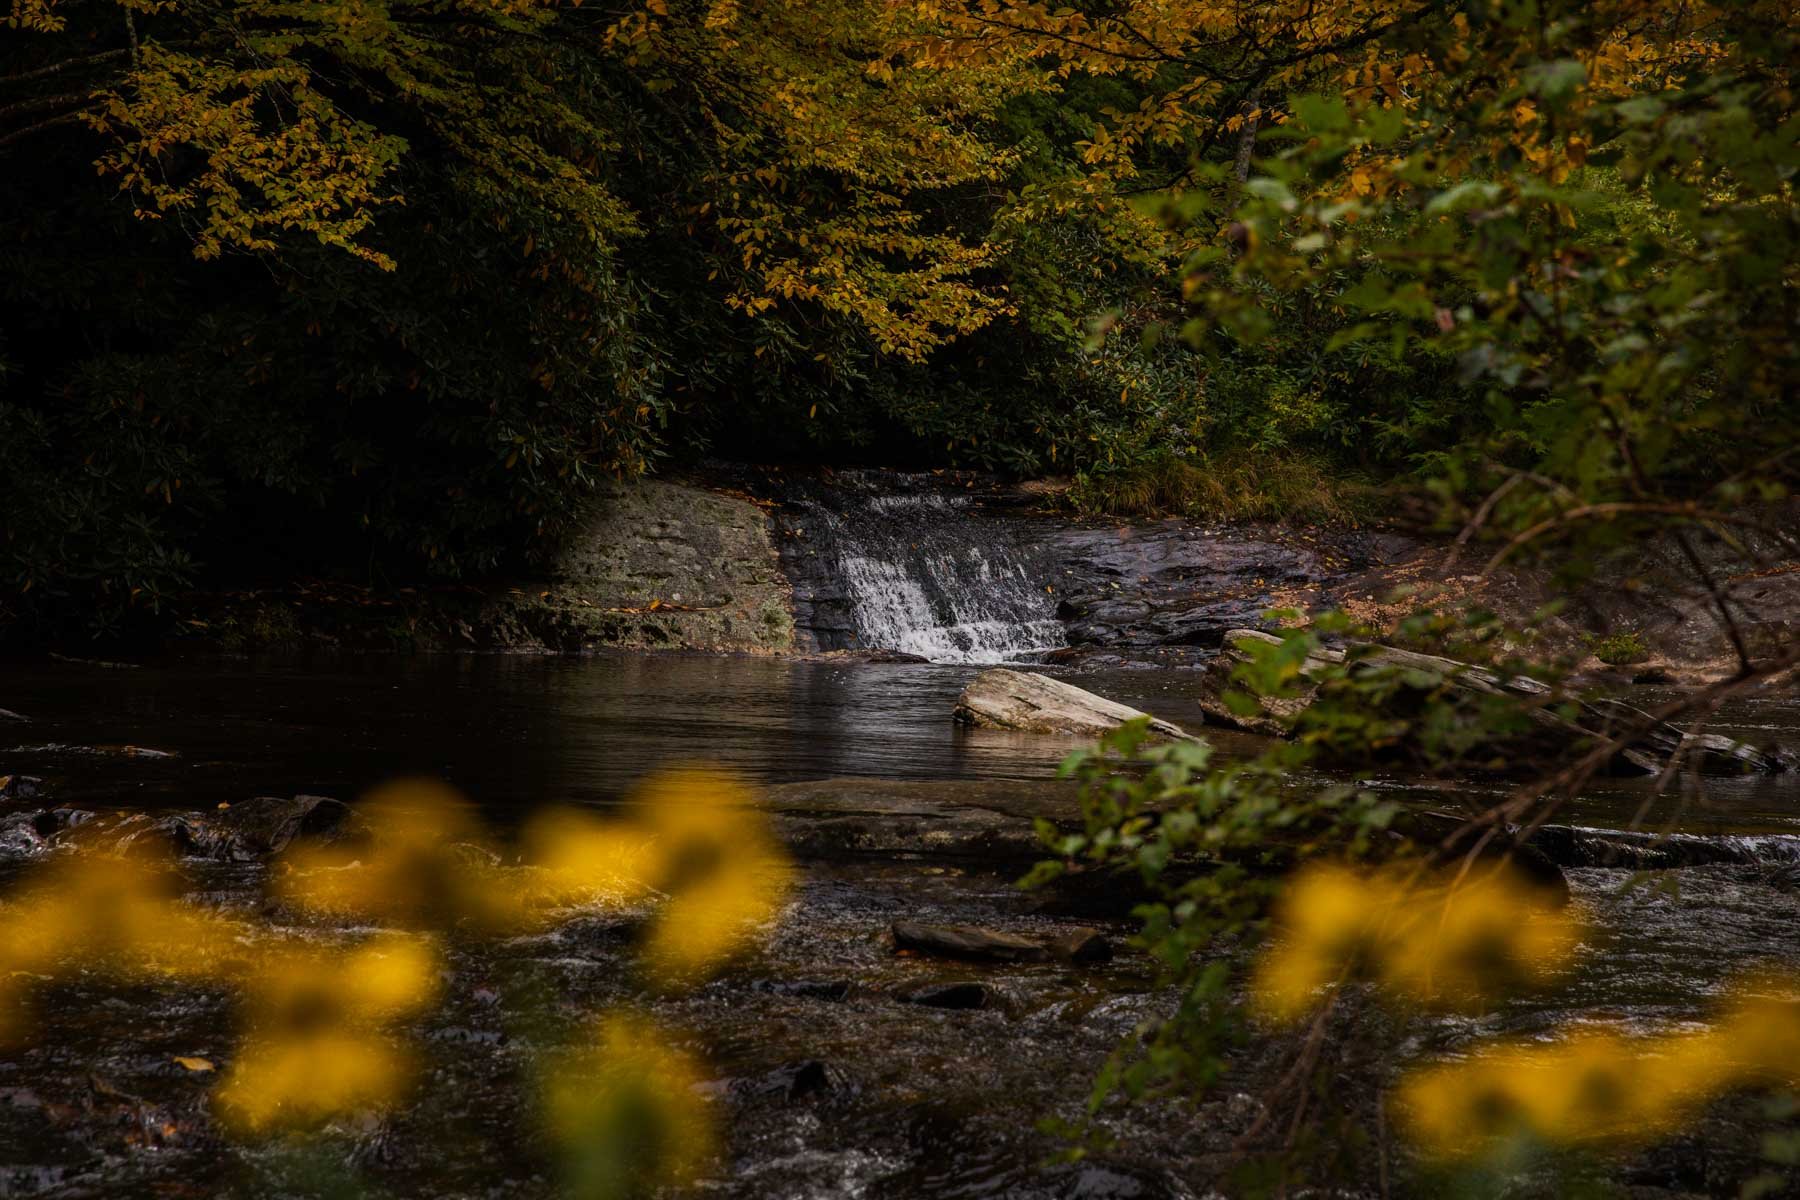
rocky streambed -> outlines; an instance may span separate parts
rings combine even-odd
[[[220,1127],[208,1091],[236,1053],[232,996],[219,988],[114,984],[96,972],[58,983],[39,997],[40,1022],[24,1045],[0,1057],[0,1174],[8,1195],[309,1195],[345,1185],[400,1196],[540,1196],[558,1189],[529,1098],[534,1060],[597,1013],[643,1007],[709,1067],[702,1089],[719,1112],[726,1136],[703,1190],[739,1197],[1192,1197],[1220,1194],[1288,1048],[1278,1036],[1240,1052],[1229,1078],[1196,1109],[1177,1102],[1106,1108],[1100,1122],[1116,1148],[1073,1164],[1052,1161],[1065,1143],[1038,1128],[1046,1117],[1079,1123],[1092,1076],[1140,1023],[1175,1002],[1128,940],[1133,925],[1090,903],[1074,918],[1056,895],[1022,894],[1011,882],[1037,854],[1029,819],[1072,820],[1075,796],[1056,781],[919,782],[839,779],[770,785],[760,800],[803,870],[791,902],[753,951],[703,988],[673,997],[645,989],[627,966],[641,910],[576,911],[531,937],[450,941],[443,1003],[398,1033],[421,1048],[428,1070],[412,1104],[387,1117],[345,1120],[310,1142],[232,1138]],[[1634,860],[1631,867],[1677,867],[1678,888],[1626,888],[1632,870],[1602,866],[1624,843],[1597,831],[1548,830],[1540,843],[1560,865],[1575,907],[1593,928],[1577,975],[1549,991],[1512,999],[1477,1018],[1376,1023],[1384,1048],[1347,1087],[1372,1101],[1381,1070],[1416,1057],[1598,1019],[1640,1033],[1682,1026],[1703,1016],[1727,958],[1800,966],[1800,896],[1779,852]],[[15,781],[0,827],[0,881],[69,850],[73,832],[117,840],[169,839],[195,903],[259,921],[274,935],[332,941],[347,933],[267,902],[270,856],[295,840],[339,836],[355,812],[315,797],[239,801],[230,808],[150,814],[61,805]],[[1602,1174],[1644,1196],[1727,1195],[1762,1166],[1747,1099],[1723,1104],[1690,1133],[1604,1164]],[[1520,1178],[1510,1195],[1557,1195],[1559,1182]],[[1413,1177],[1402,1145],[1389,1165],[1404,1191]],[[1379,1195],[1373,1174],[1339,1195]]]

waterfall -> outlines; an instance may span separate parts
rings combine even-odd
[[[791,513],[783,522],[783,561],[795,585],[796,612],[821,649],[882,649],[917,655],[935,662],[995,664],[1066,645],[1063,623],[1057,620],[1047,561],[1028,524],[976,510],[970,498],[937,487],[931,477],[841,473],[828,485],[816,482],[789,497]]]

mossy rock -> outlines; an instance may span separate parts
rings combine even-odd
[[[522,583],[495,600],[483,623],[495,640],[523,648],[535,645],[561,652],[610,648],[669,649],[781,653],[793,650],[794,634],[789,597],[763,511],[745,500],[657,479],[609,485],[594,499],[576,534],[538,582]]]

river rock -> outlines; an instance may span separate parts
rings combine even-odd
[[[986,1008],[996,1003],[996,995],[988,985],[974,980],[930,984],[900,993],[897,997],[901,1002],[929,1007],[959,1010],[970,1010]]]
[[[902,921],[893,923],[891,933],[896,950],[941,957],[975,961],[1040,963],[1056,960],[1078,963],[1103,961],[1111,956],[1111,948],[1102,932],[1089,928],[1080,928],[1049,938],[1033,938],[977,926],[963,925],[936,925]]]
[[[833,1091],[837,1085],[834,1071],[822,1060],[810,1059],[779,1066],[757,1075],[737,1077],[700,1084],[697,1089],[703,1094],[715,1097],[728,1097],[741,1103],[774,1100],[790,1102]]]
[[[1659,834],[1641,831],[1594,830],[1567,826],[1545,826],[1534,832],[1525,845],[1565,867],[1606,867],[1636,870],[1657,870],[1725,864],[1746,865],[1757,862],[1756,854],[1747,846],[1732,840],[1684,834]]]
[[[1149,715],[1069,684],[1040,674],[997,668],[982,672],[964,689],[953,711],[953,718],[964,725],[1031,732],[1095,736]],[[1150,729],[1164,736],[1183,739],[1192,736],[1170,722],[1150,717]]]
[[[1077,964],[1099,963],[1110,960],[1113,956],[1112,942],[1100,930],[1089,928],[1076,928],[1052,939],[1045,945],[1052,955],[1061,960]]]
[[[47,809],[15,811],[0,817],[0,858],[32,856],[52,849],[63,833],[96,819],[96,814],[89,810],[60,806]]]
[[[1295,719],[1313,702],[1317,688],[1312,682],[1325,669],[1342,663],[1342,651],[1323,650],[1306,659],[1295,682],[1298,694],[1293,697],[1268,697],[1250,694],[1230,678],[1234,669],[1251,658],[1250,643],[1280,644],[1281,638],[1259,630],[1239,628],[1226,632],[1219,654],[1209,662],[1199,676],[1198,703],[1208,722],[1264,736],[1283,737],[1291,733]],[[1225,701],[1228,692],[1248,696],[1258,706],[1254,712],[1240,712]]]
[[[300,795],[290,798],[256,796],[214,813],[182,814],[171,821],[169,832],[179,851],[185,855],[233,861],[254,861],[278,854],[299,837],[328,838],[342,832],[351,813],[347,805],[329,797]]]
[[[17,712],[4,708],[0,708],[0,721],[23,722],[29,722],[29,718]]]
[[[1049,950],[1036,940],[976,926],[932,925],[901,921],[892,923],[891,933],[896,951],[905,951],[935,956],[980,961],[1015,962],[1044,962],[1052,958]]]
[[[41,777],[21,774],[0,775],[0,799],[13,800],[29,800],[36,799],[42,790],[44,781]]]

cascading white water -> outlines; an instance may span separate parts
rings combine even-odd
[[[871,495],[848,490],[806,505],[813,543],[832,557],[858,647],[915,654],[940,663],[999,663],[1061,646],[1067,642],[1043,566],[1027,533],[1012,522],[971,512],[965,498],[931,491]]]

